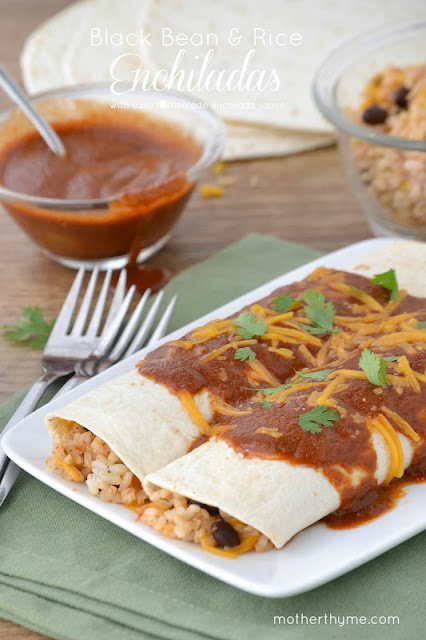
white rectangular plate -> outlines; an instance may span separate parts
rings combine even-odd
[[[198,545],[169,539],[140,523],[135,523],[135,514],[122,506],[105,503],[89,494],[85,484],[67,482],[46,467],[45,460],[51,451],[51,440],[44,426],[44,414],[63,405],[100,384],[130,370],[147,353],[145,349],[83,384],[79,387],[35,412],[18,424],[5,435],[2,442],[7,455],[30,474],[66,496],[156,547],[212,576],[248,592],[267,597],[283,597],[302,593],[327,582],[357,567],[415,535],[426,528],[426,485],[413,484],[407,488],[407,495],[401,499],[393,510],[370,522],[354,529],[333,530],[320,523],[300,533],[282,549],[261,553],[248,553],[232,561],[202,551]],[[215,318],[226,317],[248,304],[266,295],[279,286],[291,283],[304,277],[319,265],[338,269],[385,245],[390,240],[374,239],[352,245],[311,262],[280,277],[221,307],[164,338],[161,342],[176,339],[192,329]]]

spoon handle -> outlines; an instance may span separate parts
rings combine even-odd
[[[8,73],[4,67],[0,63],[0,86],[5,92],[28,117],[37,129],[44,140],[53,153],[60,156],[64,156],[66,152],[64,145],[59,137],[50,125],[42,116],[19,86]]]

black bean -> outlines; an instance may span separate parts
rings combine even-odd
[[[211,515],[218,515],[220,510],[216,507],[202,503],[192,499],[188,499],[188,504],[195,504],[204,509]]]
[[[210,530],[216,542],[219,547],[234,547],[240,544],[240,538],[238,533],[230,524],[223,520],[217,520],[212,523]]]
[[[409,92],[409,89],[408,89],[404,86],[400,86],[396,91],[394,95],[394,103],[402,109],[407,109],[408,105],[407,97]]]
[[[387,115],[387,111],[383,108],[377,105],[373,105],[364,110],[362,117],[364,122],[371,125],[382,124],[386,121]]]

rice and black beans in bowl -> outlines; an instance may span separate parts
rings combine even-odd
[[[398,236],[426,241],[426,18],[414,22],[387,24],[373,31],[362,34],[338,47],[316,71],[312,87],[314,101],[322,114],[335,128],[338,135],[339,150],[352,188],[364,211],[373,233],[378,236]]]
[[[426,151],[413,151],[371,144],[361,139],[351,138],[350,149],[353,154],[354,168],[375,203],[388,217],[391,227],[396,224],[395,231],[404,228],[412,235],[426,238]],[[348,110],[348,114],[356,123],[395,137],[411,140],[424,140],[426,149],[426,63],[401,67],[389,65],[381,72],[375,74],[370,78],[365,87],[362,101],[357,110]]]

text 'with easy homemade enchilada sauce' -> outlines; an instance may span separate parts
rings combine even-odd
[[[151,246],[164,237],[174,225],[194,187],[186,178],[188,170],[195,165],[201,154],[199,144],[178,128],[161,120],[156,120],[144,114],[110,109],[110,107],[83,101],[74,101],[81,113],[77,120],[54,125],[67,151],[65,157],[59,157],[50,151],[37,132],[32,132],[11,142],[0,153],[0,184],[17,193],[37,197],[63,200],[63,209],[59,210],[24,204],[5,205],[18,224],[32,237],[39,246],[57,255],[82,259],[96,259],[130,254],[129,262],[133,262],[142,248]],[[78,210],[67,209],[67,203],[73,200],[84,201],[104,198],[109,202],[97,208],[81,205]]]
[[[426,455],[426,349],[416,348],[402,338],[382,347],[381,337],[416,331],[417,322],[426,322],[426,301],[401,293],[395,302],[389,302],[389,292],[361,276],[342,272],[320,269],[303,282],[281,288],[250,308],[265,322],[273,317],[271,301],[278,296],[289,294],[295,299],[304,295],[309,288],[322,292],[327,302],[332,302],[336,310],[335,325],[339,332],[316,337],[306,333],[302,340],[291,340],[282,335],[282,342],[275,344],[268,336],[273,332],[272,328],[249,345],[256,355],[256,372],[249,361],[241,362],[235,359],[236,344],[243,345],[230,324],[222,320],[192,332],[178,341],[164,345],[147,356],[139,365],[140,372],[179,396],[184,390],[193,396],[205,389],[228,404],[228,408],[218,405],[209,424],[214,435],[245,456],[272,459],[282,459],[294,464],[304,464],[322,471],[341,495],[341,508],[355,506],[362,497],[364,519],[385,510],[397,493],[395,480],[391,489],[377,490],[376,468],[377,458],[367,420],[388,416],[394,433],[404,432],[394,420],[394,415],[408,423],[417,436],[411,465],[418,465]],[[418,372],[421,380],[414,384],[399,367],[397,360],[388,363],[389,382],[383,388],[368,381],[359,366],[360,353],[366,347],[381,357],[404,358],[409,370]],[[319,399],[339,373],[343,372],[324,404],[339,411],[339,419],[330,427],[322,427],[321,434],[301,430],[298,417],[315,406],[314,393]],[[262,397],[257,388],[269,388],[295,381],[297,371],[322,370],[327,368],[335,369],[326,380],[319,382],[306,378],[281,395]],[[303,306],[298,304],[291,319],[270,326],[294,327],[298,316],[304,316]],[[202,444],[210,436],[207,430],[192,447]],[[348,510],[338,521],[349,523]],[[266,382],[269,376],[275,379],[276,383]],[[229,408],[241,412],[236,416]]]

